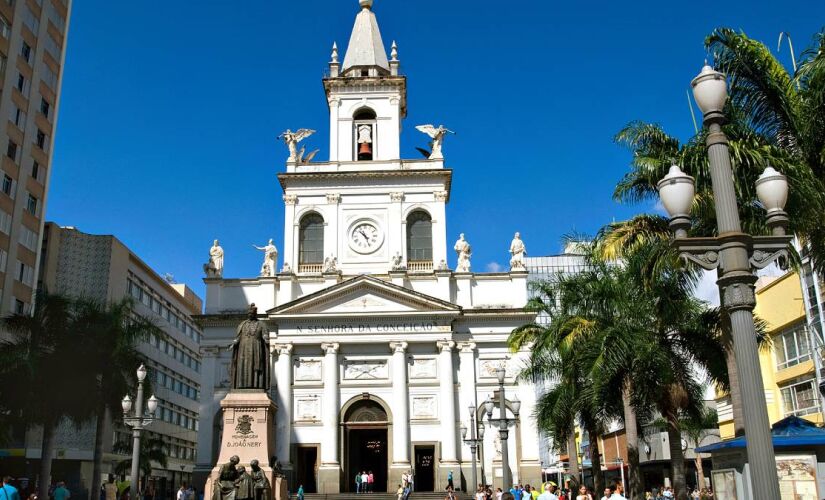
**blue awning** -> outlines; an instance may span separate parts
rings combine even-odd
[[[771,434],[774,448],[809,446],[825,446],[825,430],[811,422],[791,415],[773,425]],[[733,439],[722,441],[698,448],[694,451],[701,453],[708,453],[720,450],[746,448],[746,440],[743,436]]]

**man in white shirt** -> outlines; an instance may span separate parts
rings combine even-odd
[[[623,484],[621,483],[617,483],[614,488],[612,496],[610,496],[610,500],[628,500],[623,495],[624,490],[623,489]]]
[[[545,492],[538,496],[538,500],[558,500],[558,496],[554,493],[556,488],[554,484],[545,484]]]
[[[612,492],[611,488],[607,487],[604,490],[603,495],[600,500],[610,500],[611,496],[612,496]]]

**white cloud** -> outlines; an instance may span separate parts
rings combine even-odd
[[[499,263],[495,262],[491,262],[486,265],[486,268],[487,272],[496,273],[504,271],[504,269]]]
[[[704,271],[702,276],[694,291],[694,295],[698,298],[707,302],[712,306],[715,307],[720,305],[719,293],[717,285],[716,286],[717,275],[716,271]]]

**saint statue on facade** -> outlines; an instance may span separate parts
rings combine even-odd
[[[448,133],[453,134],[456,133],[446,128],[442,125],[436,126],[429,124],[416,126],[417,130],[427,135],[432,139],[430,143],[431,148],[431,152],[428,159],[443,159],[442,149],[443,141]]]
[[[249,306],[248,319],[244,320],[237,328],[236,337],[231,347],[232,351],[232,359],[230,371],[231,379],[231,389],[269,389],[269,377],[268,362],[269,352],[266,339],[267,331],[263,324],[257,317],[257,308],[254,303]]]
[[[278,251],[271,238],[265,247],[259,247],[253,244],[253,247],[264,252],[264,258],[260,274],[261,276],[270,277],[274,277],[277,272],[277,267]]]
[[[511,270],[525,270],[524,257],[527,255],[525,246],[520,237],[520,233],[516,232],[510,246],[509,250],[511,255],[510,264]]]
[[[280,135],[279,134],[278,139],[284,141],[288,147],[290,155],[287,161],[291,161],[293,162],[298,161],[299,156],[297,148],[297,144],[308,137],[315,133],[315,130],[307,129],[302,128],[295,132],[288,129]]]
[[[461,233],[459,238],[455,244],[454,249],[458,255],[458,259],[456,268],[456,272],[463,273],[471,272],[470,271],[471,246],[465,239],[464,233]]]
[[[209,261],[203,266],[206,276],[211,278],[214,277],[221,278],[223,273],[224,257],[224,252],[217,239],[216,239],[209,251]]]
[[[338,273],[338,263],[337,258],[333,255],[331,255],[325,259],[323,267],[323,273]]]
[[[403,263],[403,258],[401,253],[397,253],[392,257],[391,268],[392,271],[402,271],[406,269]]]

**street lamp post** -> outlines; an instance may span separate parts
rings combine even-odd
[[[753,314],[755,303],[754,285],[757,279],[752,270],[764,268],[777,260],[781,266],[787,262],[788,248],[792,238],[785,233],[788,221],[784,208],[789,193],[786,177],[768,166],[756,183],[757,197],[767,211],[766,222],[772,233],[768,236],[754,236],[744,233],[741,227],[727,139],[721,128],[725,119],[722,110],[727,98],[725,75],[706,65],[692,82],[694,97],[704,116],[703,121],[709,132],[706,141],[718,229],[718,237],[688,238],[687,231],[690,227],[690,211],[695,193],[694,180],[674,165],[658,186],[662,202],[670,216],[670,225],[675,233],[674,247],[687,259],[707,270],[717,269],[721,304],[729,316],[744,416],[744,424],[753,498],[760,500],[776,499],[780,497],[775,460],[760,368]]]
[[[507,443],[509,431],[508,426],[517,420],[521,404],[516,395],[511,403],[511,408],[515,418],[510,420],[506,416],[506,398],[504,385],[505,375],[505,371],[503,367],[496,368],[496,374],[499,384],[498,404],[500,412],[499,418],[494,419],[492,416],[495,404],[489,396],[484,404],[489,424],[497,423],[499,427],[499,435],[501,442],[502,472],[503,490],[507,490],[512,484],[512,476],[509,464],[509,452]]]
[[[153,422],[158,403],[157,398],[153,395],[148,399],[147,404],[148,413],[143,413],[143,385],[147,372],[145,366],[141,365],[137,371],[138,386],[135,404],[135,411],[133,416],[128,415],[132,408],[133,403],[128,394],[122,399],[123,419],[124,423],[132,428],[133,444],[131,470],[131,475],[133,498],[138,498],[139,480],[139,459],[141,435],[143,428]]]
[[[470,420],[470,438],[467,437],[467,429],[462,423],[461,428],[462,440],[469,445],[471,451],[472,461],[472,488],[477,488],[477,451],[479,446],[483,443],[484,429],[476,420],[476,407],[472,405],[468,407]]]

